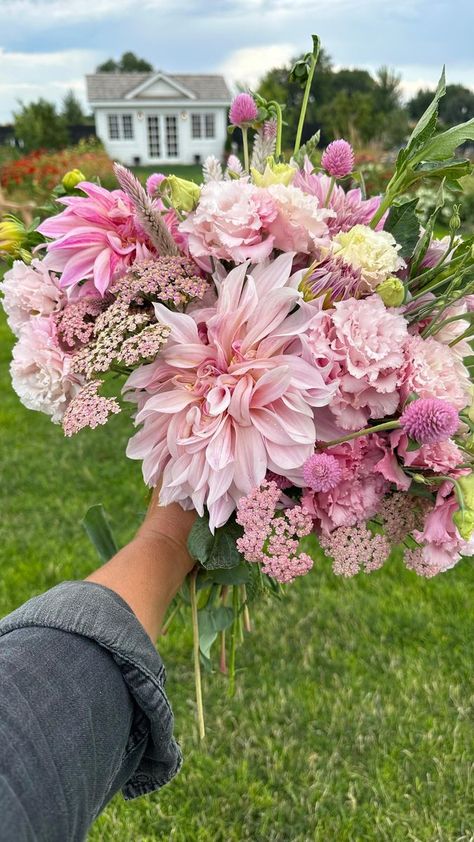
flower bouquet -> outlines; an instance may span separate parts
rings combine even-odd
[[[117,190],[109,191],[73,172],[55,192],[56,209],[28,234],[12,218],[3,225],[3,252],[22,252],[3,280],[3,305],[16,339],[11,366],[12,385],[26,407],[47,413],[70,436],[105,423],[131,401],[137,430],[127,445],[127,457],[142,461],[144,482],[152,488],[161,482],[160,502],[197,510],[188,547],[197,564],[179,600],[191,604],[200,733],[204,736],[200,666],[210,667],[213,643],[220,641],[220,665],[234,688],[236,649],[250,623],[248,607],[264,594],[280,596],[286,584],[310,572],[315,557],[326,556],[336,575],[348,576],[380,569],[396,544],[403,548],[405,565],[419,575],[432,577],[474,553],[474,416],[470,370],[474,304],[474,237],[461,237],[456,206],[445,237],[433,236],[445,186],[457,191],[471,164],[454,153],[463,142],[474,139],[474,121],[437,133],[437,107],[445,91],[444,72],[434,98],[400,153],[384,195],[367,197],[355,171],[353,148],[340,138],[319,154],[317,135],[301,147],[305,111],[319,50],[319,39],[313,37],[313,49],[291,71],[305,92],[294,149],[286,158],[281,150],[282,104],[242,92],[232,103],[229,122],[243,134],[243,163],[232,154],[224,167],[215,157],[205,161],[201,186],[173,176],[151,175],[145,190],[131,172],[116,163]],[[422,229],[413,190],[425,178],[439,182],[436,209]],[[87,525],[107,555],[106,525],[97,510]],[[34,242],[33,256],[27,251],[30,234]]]

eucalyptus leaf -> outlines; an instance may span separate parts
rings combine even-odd
[[[408,258],[412,255],[419,238],[420,228],[420,224],[415,211],[418,202],[417,198],[408,200],[401,204],[392,206],[384,226],[384,230],[392,234],[397,243],[401,245],[400,254],[403,258]]]
[[[98,504],[89,508],[82,522],[82,524],[90,540],[94,546],[102,562],[106,562],[117,553],[118,547],[113,534],[104,508],[102,504]]]

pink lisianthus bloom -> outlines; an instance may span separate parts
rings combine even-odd
[[[274,239],[274,247],[282,251],[292,251],[305,254],[315,253],[322,246],[326,247],[330,245],[329,231],[327,222],[334,216],[334,211],[321,206],[318,199],[305,193],[294,185],[275,184],[268,187],[268,192],[272,198],[277,209],[277,213],[274,219],[269,221],[268,228]]]
[[[71,399],[78,393],[84,382],[82,377],[71,372],[71,356],[64,352],[59,344],[54,316],[44,317],[36,316],[22,326],[18,341],[13,349],[10,369],[13,387],[23,404],[29,409],[40,411],[50,416],[54,423],[60,422]]]
[[[458,318],[458,319],[442,326],[435,336],[437,341],[447,345],[456,340],[466,331],[470,324],[467,320]],[[443,321],[456,316],[460,316],[468,312],[468,305],[466,300],[462,300],[445,309],[443,316]],[[464,339],[457,342],[451,349],[461,359],[472,354],[472,350],[468,340]]]
[[[419,398],[439,398],[448,401],[460,412],[470,401],[470,379],[467,369],[451,348],[432,337],[424,339],[419,336],[410,336],[404,346],[405,361],[401,374],[401,394],[402,400],[406,400],[410,393],[416,393]]]
[[[457,475],[456,471],[464,460],[463,454],[459,447],[450,439],[432,444],[426,444],[415,450],[408,450],[408,436],[401,430],[394,430],[390,435],[390,442],[405,466],[411,468],[426,468],[436,473],[447,474],[453,477]]]
[[[334,457],[340,470],[341,480],[336,486],[326,492],[315,492],[310,489],[304,489],[301,504],[312,516],[318,529],[327,534],[338,527],[348,527],[373,517],[377,511],[384,495],[390,487],[389,483],[379,471],[378,466],[387,449],[385,441],[379,436],[373,434],[328,448],[325,453]]]
[[[422,575],[434,575],[454,567],[462,555],[471,556],[474,552],[474,542],[472,538],[469,542],[462,539],[453,521],[453,516],[459,507],[456,497],[452,492],[452,484],[446,481],[439,489],[434,507],[426,516],[422,532],[414,529],[413,536],[422,546],[420,555],[418,572]],[[411,565],[416,570],[416,562]]]
[[[138,403],[137,423],[143,427],[129,442],[127,453],[130,458],[142,459],[144,480],[154,486],[162,475],[161,501],[163,505],[176,501],[187,507],[193,506],[201,514],[207,504],[212,529],[225,523],[241,498],[261,485],[268,470],[302,484],[302,465],[313,452],[316,434],[312,407],[328,404],[333,391],[314,368],[302,359],[298,336],[314,319],[314,308],[303,302],[298,291],[286,285],[291,273],[292,254],[282,256],[265,267],[258,267],[247,277],[248,264],[239,266],[220,282],[220,295],[215,307],[190,315],[171,312],[159,304],[155,304],[157,318],[172,327],[168,342],[155,363],[138,368],[127,381],[125,392]]]
[[[39,232],[52,240],[47,246],[52,268],[62,273],[61,287],[75,287],[82,281],[90,279],[98,291],[103,295],[113,280],[121,276],[134,261],[150,258],[156,252],[138,221],[132,201],[122,190],[109,191],[93,183],[83,182],[77,186],[87,196],[75,196],[58,199],[59,203],[66,205],[66,210],[44,221],[38,228]]]
[[[399,405],[400,370],[404,363],[403,348],[408,338],[407,323],[401,315],[386,308],[379,296],[373,295],[365,299],[350,299],[336,303],[334,309],[325,313],[316,320],[305,341],[305,359],[309,355],[325,373],[328,382],[336,382],[338,387],[329,407],[340,427],[345,430],[355,430],[364,427],[370,419],[378,419],[394,413]]]
[[[58,279],[48,268],[47,262],[34,258],[29,266],[21,261],[14,261],[12,268],[7,271],[0,286],[0,290],[3,294],[2,304],[7,316],[8,323],[13,333],[18,336],[23,325],[36,315],[46,316],[60,311],[66,302],[66,295],[60,288]]]
[[[360,188],[346,191],[340,186],[335,184],[327,207],[335,212],[335,216],[327,218],[327,224],[332,237],[339,232],[346,232],[358,224],[368,225],[380,206],[381,196],[376,196],[364,201]],[[325,206],[326,200],[331,184],[331,178],[325,174],[313,172],[314,168],[310,160],[306,157],[303,169],[298,171],[293,180],[293,186],[317,198],[321,207]],[[378,223],[375,230],[382,230],[384,225],[387,214],[385,214]]]
[[[188,237],[188,246],[190,254],[196,259],[213,257],[238,263],[249,259],[253,262],[260,262],[269,256],[274,246],[274,239],[269,232],[269,224],[276,218],[277,210],[275,203],[267,190],[256,187],[248,182],[232,181],[210,182],[203,186],[197,207],[178,228]]]

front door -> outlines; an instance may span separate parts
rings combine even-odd
[[[163,162],[176,160],[179,156],[179,146],[178,119],[177,115],[171,114],[154,114],[147,117],[147,126],[148,154],[150,159]]]

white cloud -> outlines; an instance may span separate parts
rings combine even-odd
[[[100,54],[92,50],[83,50],[75,49],[42,53],[30,52],[9,52],[0,47],[0,122],[10,121],[12,111],[17,107],[19,98],[25,102],[43,97],[59,104],[68,90],[72,88],[84,105],[86,101],[85,92],[85,73],[92,72],[100,58]]]
[[[248,48],[241,48],[230,55],[217,69],[231,81],[236,82],[242,82],[254,88],[263,75],[273,68],[281,66],[289,61],[292,57],[298,53],[298,47],[289,43],[284,43]]]

